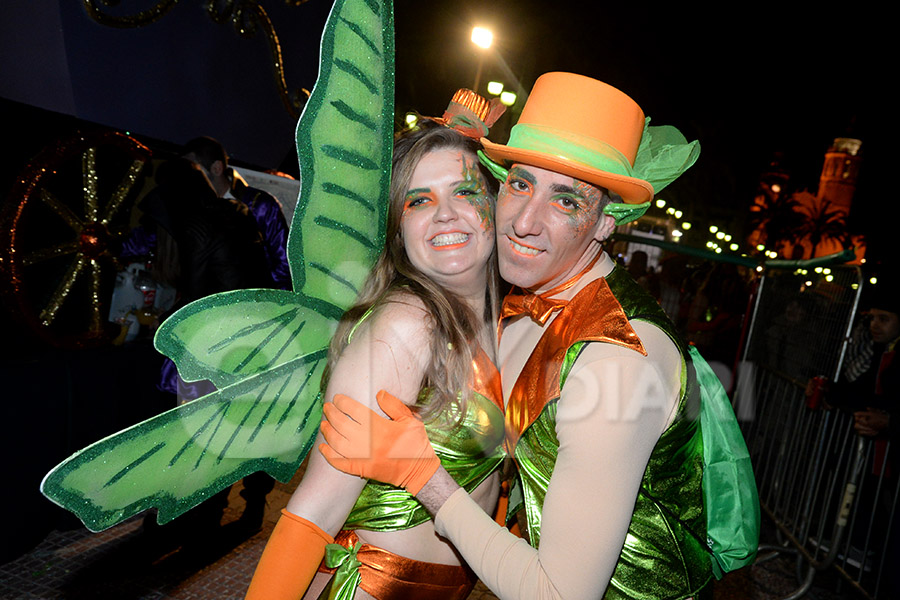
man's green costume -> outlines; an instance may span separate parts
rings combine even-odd
[[[514,454],[522,482],[530,543],[537,548],[539,544],[543,503],[560,446],[556,436],[557,401],[567,376],[587,343],[615,343],[646,354],[640,341],[627,322],[634,319],[646,321],[660,328],[677,346],[682,358],[681,393],[675,418],[656,444],[644,473],[625,541],[604,599],[636,599],[683,598],[697,594],[711,578],[710,554],[706,546],[706,516],[702,505],[703,450],[699,421],[700,395],[690,355],[658,303],[619,266],[605,278],[597,279],[578,293],[548,326],[522,372],[510,397],[507,410],[507,432],[516,440]],[[544,391],[541,395],[516,394],[520,390]],[[599,505],[597,518],[603,519],[603,507]],[[524,410],[518,403],[531,403]]]

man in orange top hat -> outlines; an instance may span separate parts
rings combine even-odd
[[[373,414],[362,419],[349,398],[327,405],[323,453],[337,468],[396,484],[425,481],[417,497],[433,513],[437,532],[452,542],[475,572],[501,598],[695,598],[711,579],[701,483],[702,448],[697,419],[699,399],[690,358],[674,328],[656,302],[602,251],[602,244],[617,225],[641,217],[655,194],[693,164],[700,152],[697,142],[689,143],[672,127],[649,128],[641,108],[626,94],[600,81],[569,73],[547,73],[538,79],[506,146],[484,141],[484,160],[503,183],[497,200],[496,227],[501,276],[516,287],[504,302],[500,325],[499,355],[505,404],[508,448],[518,467],[529,544],[493,522],[429,455],[427,443],[413,442],[422,426],[414,419],[387,420]],[[386,460],[384,448],[363,459],[370,449],[353,446],[358,433],[342,412],[352,412],[371,440],[390,441],[392,456],[424,457],[416,461]]]

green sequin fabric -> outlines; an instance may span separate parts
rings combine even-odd
[[[504,436],[504,425],[503,414],[497,406],[484,396],[473,392],[467,404],[466,416],[457,424],[450,421],[450,417],[440,417],[425,424],[432,445],[443,466],[460,486],[471,492],[502,464],[506,454],[502,447]],[[395,531],[409,528],[428,521],[431,517],[425,508],[406,490],[378,482],[370,481],[366,485],[344,525],[344,529],[361,529],[379,531]]]
[[[710,554],[705,544],[706,526],[702,492],[702,436],[698,425],[699,391],[687,350],[675,333],[674,327],[657,304],[623,269],[616,267],[606,280],[628,318],[648,321],[659,327],[677,344],[683,358],[682,391],[676,418],[660,438],[652,453],[645,471],[622,552],[604,596],[606,600],[633,599],[653,600],[687,598],[698,593],[711,578]],[[523,489],[530,541],[537,548],[540,540],[541,511],[560,445],[555,430],[558,397],[548,403],[539,417],[524,433],[516,446],[515,453]],[[561,374],[561,387],[581,351],[587,342],[577,342],[566,353]],[[598,507],[597,518],[603,518],[602,507]]]

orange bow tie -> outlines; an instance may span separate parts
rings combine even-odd
[[[501,310],[500,318],[502,319],[523,314],[528,313],[534,321],[542,325],[550,318],[554,312],[560,310],[566,306],[567,300],[548,299],[536,294],[510,294],[504,299]]]
[[[585,274],[593,267],[602,254],[598,254],[580,272],[560,285],[540,295],[529,293],[523,294],[511,293],[507,295],[502,304],[500,316],[501,321],[506,318],[528,313],[534,321],[543,326],[553,313],[565,307],[569,301],[560,299],[552,299],[550,298],[572,287]]]

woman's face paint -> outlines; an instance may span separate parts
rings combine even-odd
[[[411,178],[409,188],[405,196],[401,221],[401,233],[407,253],[412,263],[424,273],[451,289],[460,284],[459,275],[485,278],[486,265],[494,246],[494,224],[492,200],[487,190],[486,183],[477,166],[477,158],[469,153],[458,149],[439,149],[426,154],[419,162]]]
[[[466,198],[480,217],[485,230],[494,230],[494,206],[488,191],[484,177],[479,168],[475,157],[462,154],[464,180],[455,192],[459,195]]]
[[[492,230],[494,226],[494,204],[486,186],[485,180],[477,164],[477,158],[460,151],[462,169],[457,181],[450,192],[451,197],[467,202],[478,215],[485,230]],[[439,191],[426,186],[415,188],[410,187],[405,196],[401,220],[411,211],[421,209],[437,202]]]

